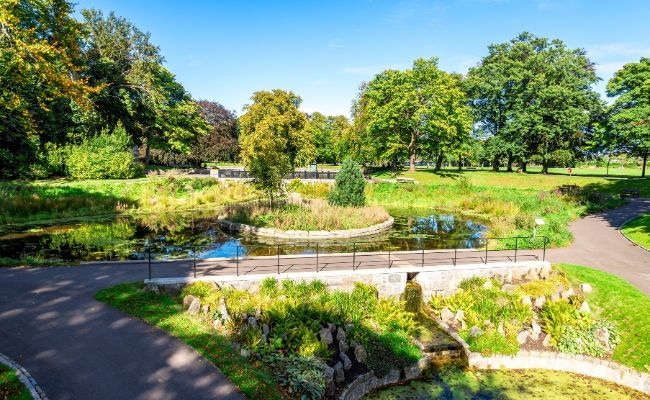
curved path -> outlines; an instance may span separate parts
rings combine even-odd
[[[244,399],[242,395],[215,367],[192,349],[165,333],[99,302],[92,297],[98,290],[118,283],[145,279],[147,273],[141,264],[104,263],[77,267],[22,268],[0,268],[0,351],[22,365],[34,376],[50,399]],[[625,221],[639,214],[650,212],[650,198],[632,200],[623,207],[586,217],[571,224],[570,228],[575,237],[574,244],[567,248],[548,250],[547,258],[555,262],[567,262],[591,266],[622,277],[650,296],[650,253],[627,241],[617,230]],[[161,267],[173,271],[173,265]]]
[[[631,200],[622,207],[587,216],[570,224],[570,229],[575,239],[570,247],[547,250],[547,259],[553,262],[573,263],[596,268],[620,277],[626,280],[650,296],[650,253],[626,239],[620,232],[621,226],[626,222],[641,214],[650,213],[650,198],[637,198]]]
[[[210,363],[191,348],[162,331],[130,317],[93,299],[94,294],[102,288],[122,282],[143,279],[142,268],[121,264],[74,267],[34,268],[30,269],[0,268],[0,350],[26,368],[51,400],[94,399],[245,399],[234,386]]]

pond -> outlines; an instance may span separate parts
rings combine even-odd
[[[62,260],[66,262],[85,261],[142,259],[146,257],[145,248],[150,247],[155,258],[181,258],[191,256],[196,253],[197,258],[230,257],[249,255],[301,254],[361,251],[387,251],[451,248],[469,248],[479,246],[482,238],[487,229],[483,223],[446,213],[435,213],[427,209],[391,209],[390,213],[395,219],[395,224],[391,229],[377,235],[331,241],[292,241],[227,233],[220,229],[216,217],[208,212],[198,213],[174,213],[153,215],[121,216],[100,220],[36,226],[24,226],[19,229],[6,227],[0,232],[0,258],[24,258],[31,257],[43,260]]]

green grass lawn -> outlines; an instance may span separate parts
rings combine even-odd
[[[621,341],[615,349],[612,359],[617,362],[634,368],[643,372],[650,373],[650,297],[640,291],[621,278],[612,275],[598,270],[582,266],[566,264],[561,264],[556,267],[566,273],[572,283],[577,284],[586,282],[591,284],[594,289],[592,293],[586,295],[586,300],[591,307],[592,311],[616,323],[621,334]]]
[[[646,214],[630,221],[623,226],[621,230],[624,235],[629,239],[641,247],[647,250],[650,250],[650,214]]]
[[[168,332],[191,346],[215,365],[250,399],[258,399],[279,400],[284,398],[272,374],[268,372],[260,365],[252,365],[245,359],[234,352],[228,339],[215,333],[204,323],[183,312],[181,306],[168,296],[144,291],[142,284],[134,283],[128,283],[105,289],[97,293],[96,298],[128,314],[141,319],[148,323]]]
[[[14,370],[0,363],[0,399],[5,400],[31,400],[32,398],[30,393],[20,381]]]
[[[588,400],[597,399],[620,400],[633,400],[650,399],[648,395],[601,380],[570,373],[542,370],[520,370],[466,371],[455,369],[449,369],[437,374],[432,381],[414,381],[407,385],[380,390],[362,398],[366,400],[374,400],[461,399],[499,399],[518,400],[539,399],[568,400]]]

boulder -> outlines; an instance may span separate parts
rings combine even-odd
[[[505,336],[505,332],[504,325],[503,321],[500,321],[497,328],[497,332],[503,336]]]
[[[532,306],[532,301],[530,296],[523,296],[522,299],[522,304],[526,306]]]
[[[337,331],[336,338],[337,341],[342,342],[340,341],[345,341],[347,340],[347,336],[346,331],[342,328],[344,327],[339,327]]]
[[[201,310],[202,314],[207,315],[209,314],[210,310],[210,306],[207,304],[205,304],[201,306]]]
[[[545,334],[544,339],[543,337],[542,345],[545,347],[550,347],[551,345],[551,335],[549,334]]]
[[[513,275],[512,271],[508,271],[505,276],[504,278],[504,282],[507,284],[511,284],[513,280]]]
[[[580,285],[580,288],[583,293],[589,293],[593,291],[593,290],[592,286],[588,283],[584,283]]]
[[[546,301],[546,296],[543,295],[536,298],[534,303],[534,307],[540,309],[543,307]]]
[[[257,319],[255,317],[251,316],[252,317],[248,317],[247,322],[250,327],[255,328],[258,326]]]
[[[561,293],[561,296],[563,299],[567,299],[572,296],[575,295],[575,292],[572,287],[567,290]]]
[[[332,323],[328,323],[327,325],[329,329],[332,334],[337,331],[337,327],[336,324]]]
[[[337,362],[334,366],[334,379],[337,384],[341,383],[345,381],[345,377],[343,365],[341,362]]]
[[[464,311],[462,310],[457,310],[453,318],[454,321],[460,322],[464,320]]]
[[[533,321],[531,326],[532,332],[539,335],[542,331],[541,326],[535,321]]]
[[[343,365],[344,370],[350,370],[352,366],[352,362],[348,356],[344,352],[340,352],[339,355],[340,358]]]
[[[483,330],[476,326],[472,326],[470,329],[470,336],[472,337],[476,337],[481,335],[482,333],[483,335]]]
[[[489,289],[493,288],[493,284],[491,280],[489,279],[485,281],[485,282],[482,286],[482,288],[487,289]]]
[[[336,390],[336,386],[334,381],[334,377],[335,373],[334,369],[328,366],[323,371],[325,382],[325,386],[326,394],[330,396],[334,395]]]
[[[319,332],[319,337],[321,342],[328,346],[332,344],[333,342],[332,331],[328,328],[322,328]]]
[[[200,312],[201,306],[201,304],[198,298],[194,298],[190,304],[187,310],[190,315],[196,315]]]
[[[529,336],[529,332],[526,330],[519,332],[519,334],[517,336],[517,340],[520,345],[521,345],[525,344]]]
[[[195,296],[191,295],[186,295],[183,299],[183,308],[184,310],[188,310],[193,301],[198,299]]]
[[[347,353],[350,347],[346,340],[342,340],[338,342],[339,346],[339,351],[343,353]]]
[[[610,341],[610,333],[608,329],[606,328],[599,328],[594,331],[594,335],[598,341],[602,343],[605,348],[608,352],[611,348]]]
[[[589,313],[591,312],[590,307],[586,301],[583,301],[581,305],[579,310],[584,313]]]
[[[512,293],[516,290],[517,286],[516,285],[508,284],[504,284],[501,289],[503,291],[508,293]]]
[[[245,358],[249,358],[251,354],[249,350],[245,348],[241,348],[240,352],[241,356]]]
[[[527,281],[531,281],[538,280],[539,278],[539,274],[534,269],[530,269],[527,274],[526,274],[524,279]]]
[[[561,297],[561,292],[556,292],[551,295],[551,299],[550,300],[554,302],[560,300],[562,296]]]
[[[454,320],[454,315],[448,307],[444,307],[440,312],[440,319],[444,322],[448,323]]]
[[[269,325],[265,323],[261,325],[262,329],[262,333],[267,336],[269,335],[270,331]]]
[[[358,362],[364,365],[367,359],[367,353],[363,346],[359,344],[354,347],[354,355],[357,361]]]

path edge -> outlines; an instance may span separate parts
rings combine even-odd
[[[26,369],[2,353],[0,353],[0,363],[5,365],[10,368],[16,371],[17,376],[19,380],[27,389],[31,395],[34,400],[48,400],[48,399],[45,393],[40,387],[36,381],[29,373]]]

